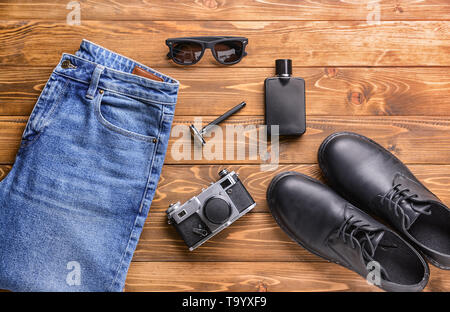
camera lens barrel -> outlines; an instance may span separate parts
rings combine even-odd
[[[208,200],[204,206],[204,214],[207,219],[211,222],[215,224],[223,224],[228,220],[231,215],[231,208],[228,203],[229,202],[217,197],[213,197]]]

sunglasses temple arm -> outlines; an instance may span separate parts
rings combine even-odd
[[[170,59],[172,59],[170,50],[167,54],[167,58]]]
[[[217,125],[237,112],[245,106],[247,104],[244,102],[242,102],[231,109],[210,123],[202,129],[202,133],[206,133],[211,127]]]

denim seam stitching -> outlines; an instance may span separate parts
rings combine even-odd
[[[136,217],[132,227],[131,230],[126,246],[118,264],[118,265],[115,271],[114,277],[109,287],[108,286],[108,291],[112,291],[113,287],[116,282],[123,265],[124,259],[126,254],[127,254],[130,242],[133,235],[134,230],[136,226],[137,218],[138,217]]]
[[[29,146],[37,140],[45,130],[48,126],[50,124],[51,120],[49,120],[52,116],[57,107],[59,106],[61,102],[63,97],[61,96],[66,92],[69,82],[70,81],[66,81],[63,87],[60,91],[57,96],[57,99],[50,109],[50,110],[45,118],[40,117],[41,121],[43,124],[41,128],[33,139],[21,144],[19,148],[25,148]],[[24,133],[28,126],[28,123],[24,131]]]
[[[123,95],[129,97],[141,100],[152,103],[170,106],[176,105],[176,102],[166,102],[145,98],[138,96],[132,95],[115,90],[107,88],[100,88],[106,91]],[[54,73],[79,82],[85,84],[89,85],[89,82],[80,79],[55,71]]]
[[[52,79],[52,75],[51,74],[45,85],[44,86],[44,87],[36,102],[35,106],[33,108],[32,113],[31,111],[29,118],[30,116],[30,119],[34,112],[35,114],[35,109],[37,106],[42,97],[48,93],[47,88],[51,79]]]
[[[143,196],[139,210],[139,214],[143,213],[142,212],[143,206],[144,201],[145,201],[149,186],[151,175],[154,163],[156,156],[158,145],[159,147],[161,131],[164,120],[164,116],[165,114],[163,109],[161,116],[160,122],[159,125],[159,129],[157,139],[153,153],[152,158],[150,169],[148,176],[148,177],[145,190]]]
[[[152,143],[152,141],[157,137],[143,135],[124,129],[113,124],[105,119],[101,112],[101,103],[103,96],[104,95],[99,95],[94,107],[95,115],[98,121],[104,126],[110,130],[120,134],[140,141],[144,141]]]
[[[130,62],[131,61],[143,67],[150,69],[150,70],[170,79],[174,81],[173,83],[169,82],[165,82],[152,80],[148,78],[138,76],[141,80],[146,82],[150,84],[156,84],[156,87],[161,87],[161,85],[165,85],[171,87],[175,87],[180,85],[179,81],[173,78],[159,72],[145,65],[141,64],[136,61],[130,59]],[[104,67],[109,71],[117,73],[121,75],[123,74],[127,76],[133,77],[137,76],[137,75],[118,70],[112,68],[107,66]],[[81,57],[74,55],[66,53],[63,53],[63,58],[65,54],[66,55],[92,64],[99,65],[96,63]],[[149,86],[144,86],[147,87]]]
[[[96,46],[109,52],[113,54],[115,54],[125,59],[135,63],[145,68],[147,68],[156,73],[162,76],[161,78],[167,78],[172,80],[174,82],[166,82],[154,81],[152,80],[148,82],[150,82],[160,84],[167,84],[172,86],[179,85],[179,81],[150,67],[143,64],[139,62],[129,58],[121,54],[112,51],[107,48],[103,47],[85,39],[81,41],[87,42],[92,45]],[[119,73],[124,73],[124,72],[119,71],[108,67],[108,69]],[[79,56],[73,55],[74,56],[78,58],[80,58]],[[124,74],[131,75],[133,74],[127,73]],[[86,60],[89,62],[94,63],[88,60]],[[143,79],[147,79],[149,78],[145,78]]]
[[[166,106],[173,105],[171,106],[176,105],[176,103],[168,102],[164,102],[156,100],[152,100],[138,96],[136,96],[125,93],[107,88],[103,88],[103,90],[106,90],[110,92],[119,94],[136,99],[142,100],[146,102],[149,102],[164,105],[168,105]]]
[[[156,143],[153,151],[149,169],[147,176],[147,180],[142,199],[140,205],[138,214],[136,216],[126,247],[124,252],[122,256],[114,278],[111,284],[109,289],[111,290],[116,282],[119,275],[123,267],[125,255],[126,255],[129,249],[131,240],[133,236],[133,232],[135,231],[137,225],[137,221],[139,217],[142,213],[142,209],[144,204],[149,187],[150,179],[151,181],[152,172],[157,151],[159,144],[162,125],[164,118],[164,110],[162,112],[157,139],[157,143]]]
[[[46,92],[46,88],[50,81],[52,77],[51,78],[51,74],[45,85],[44,86],[43,90],[39,96],[34,107],[33,108],[32,112],[31,112],[23,133],[22,136],[21,142],[22,142],[23,138],[28,127],[28,124],[29,122],[31,127],[31,119],[34,113],[35,113],[35,109],[37,108],[37,105],[43,96]],[[22,143],[20,144],[21,148],[22,146],[25,147],[27,146],[39,137],[40,132],[34,139],[25,143]]]
[[[61,73],[57,71],[54,71],[55,74],[71,79],[88,85],[89,83],[88,81],[82,80],[65,74]]]

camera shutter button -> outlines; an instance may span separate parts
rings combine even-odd
[[[206,203],[204,207],[204,213],[206,218],[211,222],[217,224],[221,224],[226,222],[229,218],[231,214],[231,208],[228,203],[224,200],[216,197],[211,197]]]

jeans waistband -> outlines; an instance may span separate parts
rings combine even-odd
[[[93,79],[98,79],[95,84],[98,88],[126,95],[146,101],[158,102],[164,104],[175,104],[177,100],[177,96],[179,85],[178,81],[124,56],[120,55],[86,40],[83,40],[79,50],[73,55],[64,53],[54,72],[83,83],[90,85]],[[162,79],[164,81],[158,81],[131,74],[135,66],[139,67]],[[64,61],[70,61],[72,66],[62,66]]]

